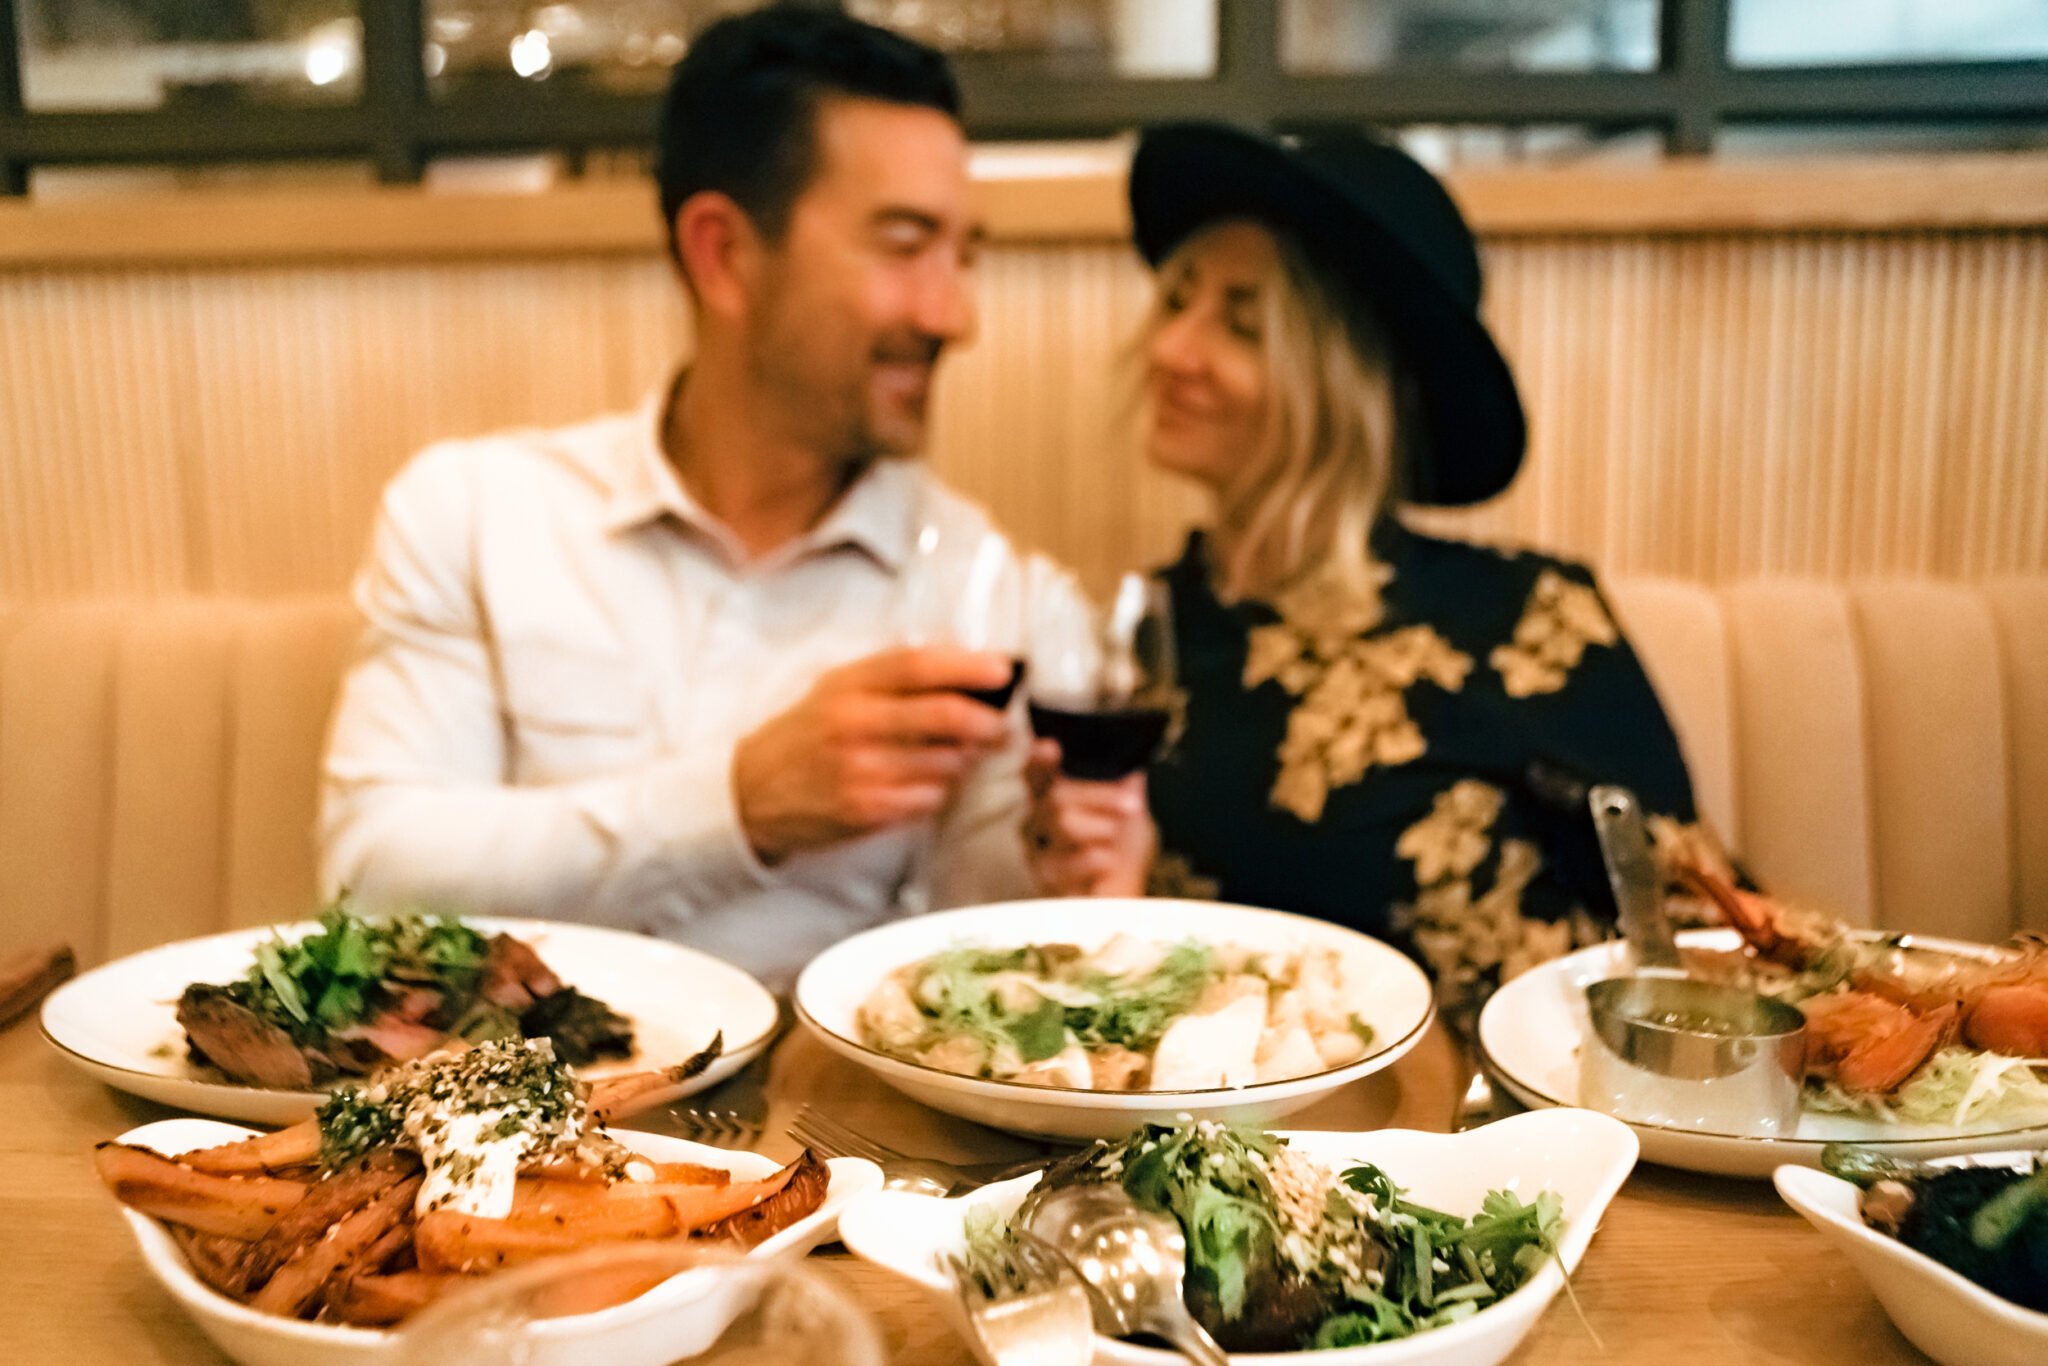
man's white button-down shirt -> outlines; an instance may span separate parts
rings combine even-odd
[[[1030,894],[1021,841],[1021,743],[980,765],[946,815],[762,866],[738,824],[730,772],[736,742],[799,699],[823,670],[901,642],[906,567],[919,526],[937,524],[943,544],[959,544],[989,524],[981,509],[943,488],[918,460],[884,459],[865,472],[811,533],[755,561],[686,492],[658,443],[659,402],[626,416],[431,446],[391,482],[356,594],[367,628],[336,705],[325,765],[321,819],[322,884],[377,907],[430,906],[611,924],[691,943],[779,983],[830,942],[908,909]]]

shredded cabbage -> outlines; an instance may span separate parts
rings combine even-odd
[[[2048,1120],[2048,1084],[2036,1071],[2038,1060],[2016,1058],[1959,1047],[1942,1048],[1893,1094],[1886,1097],[1848,1091],[1833,1083],[1806,1088],[1806,1104],[1812,1110],[1894,1123],[1939,1124],[1958,1128],[1999,1121],[2017,1124]]]

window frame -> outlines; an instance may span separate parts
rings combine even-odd
[[[1278,9],[1270,0],[1218,0],[1218,69],[1210,79],[1065,77],[1027,60],[975,55],[956,58],[971,137],[981,140],[1092,138],[1167,119],[1210,116],[1283,133],[1338,125],[1477,124],[1518,126],[1572,123],[1619,131],[1654,128],[1673,155],[1707,155],[1730,123],[2048,123],[2048,60],[1749,68],[1732,66],[1728,54],[1731,0],[1660,0],[1660,62],[1653,72],[1467,72],[1422,68],[1339,75],[1289,73],[1280,65]],[[559,149],[575,166],[590,149],[647,145],[659,99],[535,85],[530,98],[491,102],[434,99],[422,63],[426,0],[361,0],[364,74],[361,99],[351,106],[267,109],[259,119],[235,109],[84,112],[30,112],[23,107],[22,53],[14,0],[0,0],[0,195],[25,195],[32,166],[62,164],[205,163],[334,158],[365,160],[386,183],[417,182],[433,156]],[[838,0],[803,0],[833,8]]]

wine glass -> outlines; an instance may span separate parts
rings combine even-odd
[[[798,1254],[755,1257],[725,1247],[646,1241],[609,1243],[478,1277],[440,1297],[396,1329],[391,1366],[589,1366],[662,1366],[687,1361],[696,1366],[887,1366],[878,1329],[849,1294]]]
[[[928,519],[918,528],[905,572],[902,640],[912,646],[942,645],[1006,656],[1012,665],[1008,682],[998,688],[961,690],[1000,711],[1008,708],[1025,671],[1026,587],[1017,554],[1007,539],[989,527],[946,525]]]
[[[1083,781],[1117,781],[1149,765],[1163,747],[1176,712],[1177,672],[1169,591],[1163,582],[1128,573],[1121,578],[1107,611],[1098,611],[1077,593],[1041,605],[1031,642],[1029,716],[1034,733],[1059,742],[1061,773]]]

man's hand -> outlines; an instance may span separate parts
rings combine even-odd
[[[1157,844],[1156,828],[1149,815],[1144,771],[1114,782],[1083,781],[1059,774],[1059,746],[1044,739],[1034,742],[1025,770],[1032,799],[1024,830],[1033,873],[1042,889],[1052,895],[1142,896]]]
[[[1000,712],[961,694],[960,689],[998,689],[1010,680],[1011,662],[1002,656],[940,648],[892,649],[824,673],[803,699],[741,740],[735,750],[732,774],[741,827],[757,854],[770,865],[802,850],[825,846],[940,812],[971,765],[1009,740],[1010,728]]]

